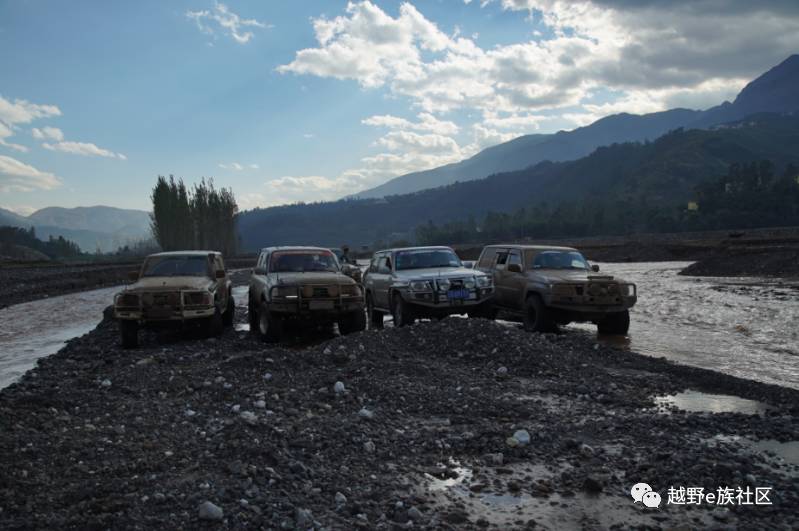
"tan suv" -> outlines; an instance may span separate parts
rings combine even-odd
[[[281,337],[285,324],[288,320],[317,324],[337,324],[342,335],[363,330],[366,326],[363,290],[354,279],[344,274],[334,253],[328,249],[313,247],[272,247],[262,249],[250,280],[248,305],[251,330],[257,331],[264,341],[278,341]]]
[[[153,254],[146,258],[139,272],[130,275],[135,282],[116,295],[114,301],[114,314],[119,323],[122,344],[126,349],[138,346],[138,331],[141,326],[176,325],[191,323],[204,324],[209,335],[220,335],[224,326],[233,325],[235,305],[232,295],[231,283],[227,276],[221,253],[212,251],[181,251]]]
[[[591,322],[597,325],[600,334],[626,334],[629,328],[630,319],[629,310],[637,301],[637,289],[635,284],[607,275],[598,275],[598,265],[590,266],[580,252],[573,248],[526,245],[492,245],[484,248],[475,268],[492,275],[494,280],[495,294],[493,301],[494,311],[501,310],[521,318],[526,328],[532,331],[551,331],[559,324],[565,325],[571,322]]]

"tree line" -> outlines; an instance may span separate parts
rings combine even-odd
[[[235,255],[237,247],[236,217],[238,209],[232,189],[215,189],[213,179],[203,179],[189,190],[181,178],[177,180],[172,176],[168,178],[159,176],[151,194],[153,209],[151,216],[151,227],[154,238],[164,251],[187,250],[217,250],[228,256]]]
[[[0,254],[15,257],[19,254],[19,250],[13,246],[20,246],[29,248],[39,252],[51,259],[67,259],[85,256],[84,254],[76,243],[66,239],[62,236],[54,237],[51,235],[47,241],[43,241],[37,238],[35,229],[31,227],[28,229],[16,227],[4,226],[0,228]]]
[[[671,232],[799,225],[799,167],[788,163],[780,173],[772,161],[762,160],[745,163],[732,163],[726,173],[695,186],[693,195],[694,200],[683,203],[648,201],[644,195],[636,198],[591,199],[578,202],[566,201],[552,205],[546,202],[505,212],[489,211],[479,223],[472,215],[466,219],[439,224],[430,221],[415,228],[417,244],[436,245],[460,243],[482,243],[529,238],[558,238],[609,235],[622,235],[646,232]]]

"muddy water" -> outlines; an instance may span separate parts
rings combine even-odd
[[[687,263],[659,263],[603,264],[601,271],[623,277],[638,284],[639,302],[633,310],[629,335],[625,338],[599,336],[598,340],[648,355],[666,357],[677,362],[720,371],[743,377],[799,389],[799,283],[772,279],[696,278],[676,275]],[[111,303],[113,295],[119,288],[108,288],[25,303],[0,310],[0,388],[9,384],[34,365],[37,358],[56,352],[66,340],[90,331],[101,319],[102,310]],[[237,302],[238,329],[246,330],[246,287],[236,287],[233,294]],[[588,325],[570,325],[565,331],[595,334],[595,327]]]
[[[776,279],[684,277],[677,273],[690,263],[657,263],[602,264],[602,272],[619,276],[636,283],[638,287],[638,302],[631,312],[631,327],[627,338],[598,337],[603,341],[644,354],[658,357],[662,356],[680,363],[719,371],[741,377],[799,389],[799,282]],[[566,329],[578,328],[594,333],[595,327],[588,325],[572,325]]]
[[[35,365],[37,359],[54,353],[60,349],[67,340],[84,334],[92,330],[102,319],[103,310],[112,303],[113,296],[121,288],[113,287],[49,298],[11,306],[0,310],[0,388],[7,386]]]

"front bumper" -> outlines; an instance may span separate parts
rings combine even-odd
[[[355,312],[364,310],[365,305],[363,297],[337,297],[320,299],[310,298],[284,299],[273,299],[269,306],[270,312],[282,314],[286,317],[292,317],[313,319],[320,318],[331,318],[342,314]]]
[[[204,318],[213,316],[215,312],[215,307],[193,308],[177,308],[173,307],[169,308],[140,308],[136,309],[130,308],[114,308],[114,314],[115,318],[121,320],[131,320],[145,323],[148,322],[181,322],[191,320]]]
[[[422,292],[410,291],[401,292],[406,303],[438,311],[450,311],[454,314],[463,309],[476,306],[487,302],[493,296],[494,290],[493,286],[486,288],[473,288],[468,290],[469,294],[468,298],[457,298],[453,299],[449,298],[446,292],[440,292],[426,291]]]
[[[637,303],[637,296],[620,296],[614,300],[603,303],[588,303],[583,300],[565,300],[554,297],[550,297],[545,303],[547,307],[575,314],[583,314],[587,316],[603,316],[611,313],[615,313],[630,309]]]

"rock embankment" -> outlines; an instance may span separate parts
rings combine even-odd
[[[747,451],[740,440],[799,440],[799,392],[675,365],[598,345],[592,338],[573,331],[559,335],[532,335],[508,324],[452,318],[405,328],[369,331],[300,348],[263,345],[245,331],[228,330],[220,339],[199,340],[168,334],[145,334],[140,350],[120,350],[114,321],[106,320],[93,332],[73,341],[0,394],[0,527],[5,529],[286,528],[368,529],[427,528],[435,529],[607,527],[611,526],[797,528],[799,491],[794,469],[767,456]],[[690,413],[657,410],[654,398],[688,388],[737,395],[769,404],[763,415]],[[691,487],[771,487],[773,506],[664,505],[668,486]],[[664,498],[660,511],[631,503],[630,487],[639,482],[650,483]]]

